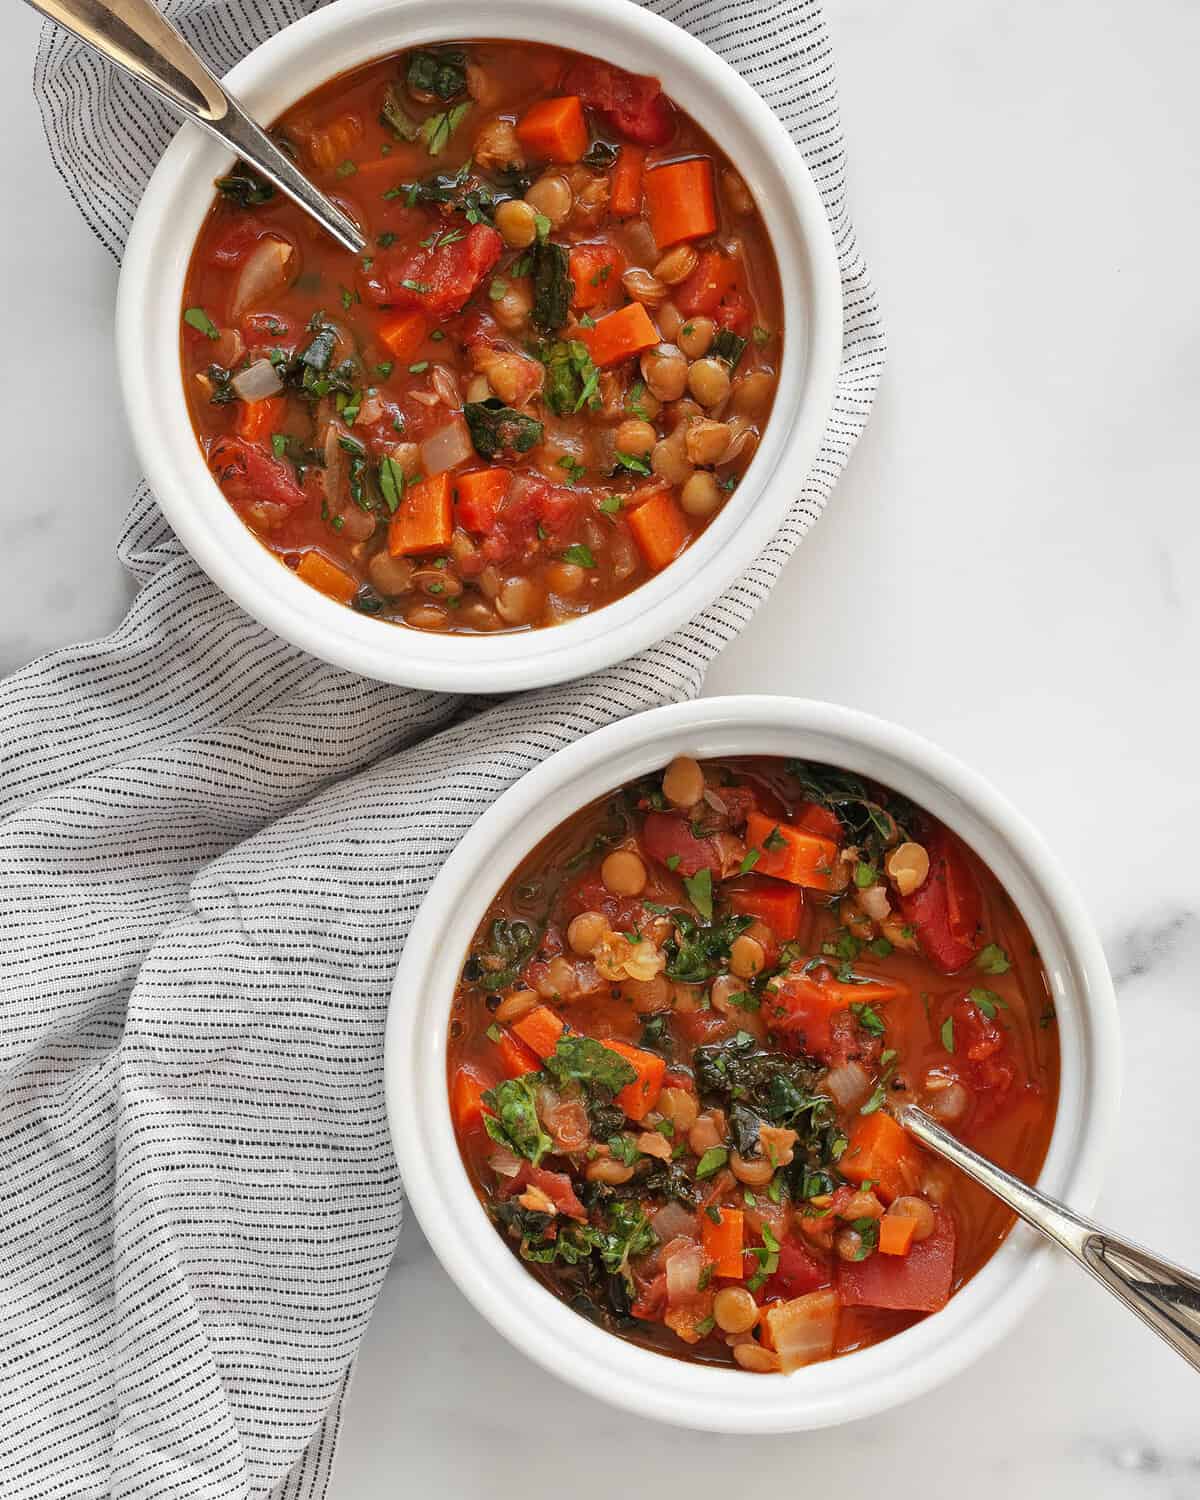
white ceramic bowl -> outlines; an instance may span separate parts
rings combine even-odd
[[[1017,903],[1040,950],[1056,1007],[1063,1060],[1057,1120],[1039,1185],[1085,1212],[1096,1196],[1119,1098],[1119,1045],[1114,994],[1099,942],[1074,890],[1033,829],[981,778],[927,742],[898,727],[846,709],[792,698],[728,697],[653,710],[602,729],[557,754],[509,789],[463,838],[429,891],[408,939],[394,985],[387,1029],[385,1075],[392,1134],[408,1197],[441,1263],[480,1312],[525,1353],[579,1388],[644,1416],[711,1431],[758,1433],[808,1429],[863,1417],[912,1398],[962,1370],[1013,1326],[1047,1278],[1050,1252],[1021,1226],[941,1312],[877,1346],[785,1376],[759,1376],[672,1359],[626,1342],[573,1313],[526,1270],[491,1226],[461,1164],[448,1105],[446,1053],[450,1008],[460,962],[498,884],[546,834],[585,803],[688,752],[703,758],[749,753],[812,758],[861,772],[906,795],[942,819],[981,855]]]
[[[558,681],[612,664],[669,634],[721,594],[777,531],[813,460],[830,411],[842,340],[841,288],[830,226],[803,160],[773,113],[737,73],[692,36],[628,0],[492,0],[484,12],[474,0],[340,0],[297,21],[251,53],[227,75],[227,82],[257,117],[269,120],[328,78],[375,57],[431,41],[487,36],[526,39],[577,49],[660,79],[665,90],[724,146],[755,194],[778,258],[786,334],[774,413],[748,472],[715,521],[677,562],[624,598],[579,619],[544,630],[476,637],[432,634],[386,624],[337,605],[298,579],[258,542],[229,506],[206,467],[193,433],[183,391],[178,347],[184,278],[194,241],[211,200],[213,178],[228,169],[229,156],[196,127],[184,127],[169,147],[145,191],[126,249],[117,301],[117,351],[128,421],[148,480],[177,534],[210,577],[253,617],[320,658],[378,679],[439,690],[501,692]]]

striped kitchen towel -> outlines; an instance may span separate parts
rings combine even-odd
[[[0,1353],[0,1494],[8,1500],[111,1496],[188,1500],[325,1495],[350,1368],[395,1244],[401,1199],[385,1118],[380,1059],[388,990],[402,942],[423,893],[458,838],[501,791],[554,750],[618,716],[697,694],[713,656],[744,626],[821,510],[867,418],[885,351],[873,292],[845,210],[846,168],[828,35],[816,0],[656,0],[659,9],[727,57],[773,105],[806,156],[833,225],[846,303],[844,359],[825,443],[778,536],[736,586],[671,639],[589,680],[485,705],[361,680],[286,646],[222,596],[179,547],[144,486],[137,495],[118,548],[141,587],[127,618],[108,639],[55,652],[0,684]],[[91,228],[118,256],[142,188],[176,123],[163,107],[60,32],[45,30],[34,77],[53,160]],[[166,8],[218,72],[309,7],[307,0],[170,0]]]

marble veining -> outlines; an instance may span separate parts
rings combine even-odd
[[[879,404],[832,505],[753,624],[712,669],[708,691],[799,693],[848,703],[908,724],[980,768],[1040,827],[1092,909],[1119,985],[1124,1049],[1123,1117],[1098,1215],[1175,1257],[1200,1266],[1199,1148],[1192,1114],[1200,1036],[1200,922],[1197,663],[1200,645],[1196,339],[1200,323],[1200,201],[1193,190],[1200,125],[1200,8],[1173,0],[1063,0],[1051,7],[829,0],[850,156],[849,192],[862,246],[879,284],[892,349]],[[1200,1500],[1200,1386],[1181,1362],[1072,1267],[1058,1266],[1046,1296],[1011,1336],[950,1385],[885,1416],[839,1430],[752,1442],[673,1432],[604,1408],[561,1386],[509,1348],[457,1293],[409,1222],[358,1365],[331,1500],[383,1500],[396,1494],[611,1500],[613,1493],[672,1497],[886,1494],[925,1500]],[[48,162],[28,84],[37,20],[11,5],[0,14],[0,70],[7,143],[1,166],[6,347],[20,353],[0,366],[7,432],[0,579],[0,670],[113,626],[130,592],[112,551],[137,473],[119,409],[111,336],[115,267],[87,232]]]

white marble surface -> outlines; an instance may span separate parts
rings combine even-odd
[[[878,409],[833,505],[756,621],[711,673],[710,691],[791,691],[839,700],[905,721],[981,768],[1038,823],[1084,890],[1118,979],[1126,1052],[1124,1127],[1100,1209],[1114,1223],[1200,1266],[1197,1135],[1192,1114],[1200,1030],[1195,978],[1200,959],[1195,667],[1200,651],[1197,400],[1200,395],[1200,203],[1196,190],[1200,13],[1193,0],[1061,0],[1046,6],[831,0],[860,234],[882,294],[893,349]],[[1196,1376],[1065,1265],[1038,1310],[1001,1346],[952,1386],[867,1425],[754,1444],[657,1430],[565,1390],[502,1343],[455,1291],[409,1224],[360,1361],[332,1496],[376,1500],[402,1493],[594,1500],[616,1493],[683,1495],[879,1492],[937,1500],[1006,1500],[1015,1493],[1089,1500],[1200,1496]],[[0,96],[6,103],[0,279],[7,289],[1,392],[11,442],[0,555],[0,669],[113,624],[128,595],[111,550],[136,471],[118,408],[111,337],[115,267],[87,233],[47,160],[28,84],[36,21],[12,3],[0,15]]]

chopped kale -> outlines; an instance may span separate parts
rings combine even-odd
[[[552,333],[566,324],[575,290],[574,283],[569,274],[569,255],[564,246],[546,240],[537,242],[528,253],[532,259],[533,303],[531,318],[534,325],[543,332]]]
[[[240,159],[229,174],[216,179],[214,185],[221,194],[244,209],[259,206],[275,197],[275,187]]]
[[[787,767],[806,799],[829,809],[837,816],[846,832],[848,840],[870,859],[881,859],[884,850],[904,834],[904,825],[912,816],[912,810],[905,801],[891,794],[886,808],[872,796],[865,782],[856,774],[821,763],[806,761],[791,761]]]
[[[576,413],[589,403],[598,404],[597,392],[599,373],[592,360],[585,345],[576,340],[554,342],[543,355],[546,371],[543,398],[557,415],[568,415]]]
[[[711,348],[712,354],[726,362],[731,370],[736,368],[746,347],[747,340],[728,329],[723,328],[716,333]]]
[[[439,48],[419,50],[410,54],[406,74],[406,86],[414,96],[433,96],[447,103],[464,93],[467,87],[466,66],[466,54],[460,49]]]
[[[551,1139],[542,1128],[537,1113],[534,1080],[540,1075],[527,1073],[517,1078],[505,1080],[482,1096],[490,1112],[483,1115],[484,1125],[490,1137],[499,1144],[526,1158],[536,1167],[553,1146]]]
[[[677,911],[672,914],[676,934],[664,945],[668,960],[666,970],[667,978],[686,983],[702,983],[714,977],[721,969],[722,961],[728,958],[733,940],[752,924],[753,918],[742,914],[732,914],[716,922],[702,925],[686,912]]]
[[[487,948],[473,950],[464,967],[464,978],[484,991],[491,992],[505,988],[515,983],[520,971],[536,948],[537,936],[527,923],[516,921],[510,922],[501,918],[493,922]]]
[[[409,115],[397,86],[393,84],[388,87],[380,113],[380,121],[390,128],[398,138],[406,142],[414,142],[420,137],[421,125]]]
[[[498,397],[490,397],[484,401],[466,403],[463,411],[476,451],[483,457],[489,459],[504,455],[512,457],[527,452],[542,440],[543,423],[505,405]]]
[[[584,165],[601,170],[608,170],[615,162],[618,155],[618,148],[607,142],[598,140],[592,143],[580,159]]]
[[[580,1036],[568,1035],[559,1038],[554,1052],[546,1061],[546,1067],[562,1085],[575,1080],[589,1090],[603,1090],[609,1099],[638,1077],[631,1064],[617,1052],[590,1038]]]
[[[740,1101],[734,1101],[731,1106],[729,1114],[730,1128],[736,1149],[743,1158],[751,1158],[759,1155],[760,1132],[764,1122],[759,1114]]]

